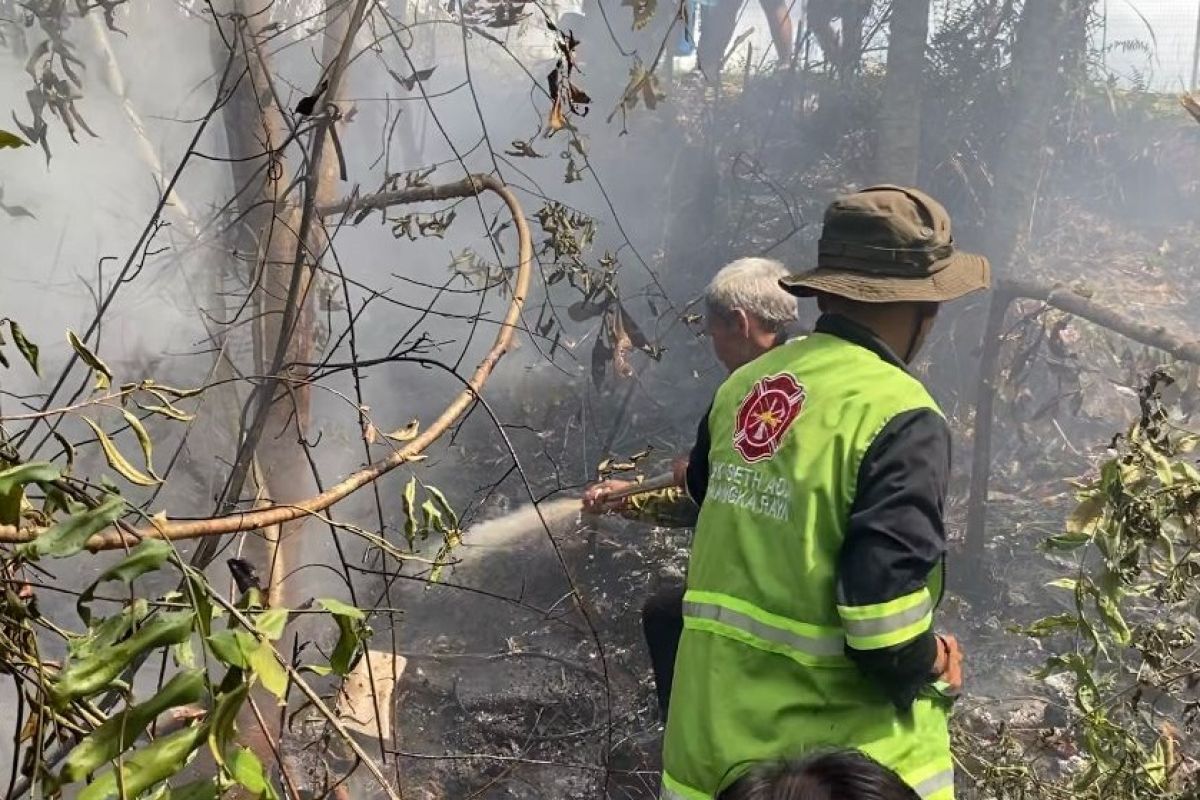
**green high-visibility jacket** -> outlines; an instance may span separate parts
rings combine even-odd
[[[933,685],[902,711],[844,655],[847,646],[862,650],[898,646],[928,632],[941,588],[940,565],[917,592],[871,606],[838,606],[835,588],[838,558],[855,495],[859,466],[876,435],[897,415],[920,409],[941,411],[918,380],[873,352],[829,334],[816,333],[778,347],[735,372],[718,390],[708,421],[710,436],[708,484],[697,523],[684,603],[684,631],[678,652],[664,746],[662,798],[673,800],[711,798],[757,762],[794,757],[822,748],[858,748],[893,769],[926,800],[952,800],[953,774],[948,731],[949,702]]]

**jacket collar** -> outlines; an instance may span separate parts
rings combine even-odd
[[[838,337],[850,343],[871,351],[885,361],[907,372],[909,366],[868,328],[842,315],[829,313],[823,313],[815,324],[814,331]]]

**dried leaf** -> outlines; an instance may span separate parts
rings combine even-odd
[[[129,462],[120,452],[112,441],[97,424],[87,417],[80,418],[91,428],[98,438],[109,466],[131,483],[141,486],[155,486],[162,480],[144,474],[132,466]]]
[[[406,484],[402,496],[402,506],[405,517],[404,529],[406,539],[410,547],[414,545],[417,529],[415,502],[416,488],[416,479],[414,475]]]
[[[153,443],[147,431],[141,421],[133,414],[127,410],[122,409],[122,413],[126,421],[133,430],[142,450],[147,471],[152,476],[157,478],[152,463]]]
[[[0,149],[11,148],[17,148],[30,146],[30,143],[16,135],[6,130],[0,129]]]
[[[25,360],[36,375],[40,376],[40,371],[38,362],[39,350],[38,346],[28,340],[25,336],[22,330],[16,321],[9,319],[9,326],[14,343]]]
[[[563,113],[561,100],[556,96],[552,104],[547,123],[548,125],[548,133],[553,133],[566,127],[566,119]]]
[[[87,365],[97,373],[95,389],[104,390],[110,388],[113,375],[109,367],[90,350],[84,344],[73,331],[67,330],[68,340],[74,350]]]
[[[399,442],[406,442],[415,439],[418,434],[420,425],[419,420],[415,418],[402,428],[383,435],[387,438]]]
[[[598,390],[602,388],[606,373],[607,365],[610,360],[612,355],[612,351],[602,337],[598,337],[592,349],[591,356],[591,373],[594,384]]]

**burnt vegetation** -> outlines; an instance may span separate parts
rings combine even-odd
[[[941,621],[966,643],[969,687],[955,718],[962,798],[1191,798],[1200,793],[1197,472],[1200,101],[1164,91],[1131,64],[1151,64],[1154,35],[1109,38],[1104,4],[1085,0],[809,1],[790,58],[778,58],[762,35],[733,36],[719,69],[690,70],[675,54],[693,6],[652,0],[583,2],[581,13],[513,0],[413,4],[378,0],[0,0],[0,45],[12,124],[0,133],[0,211],[14,241],[0,311],[0,660],[5,797],[75,793],[84,800],[144,797],[656,797],[660,725],[635,615],[644,597],[685,569],[688,533],[610,519],[577,521],[577,489],[598,476],[653,476],[686,446],[719,378],[707,352],[695,298],[719,265],[752,254],[809,267],[825,204],[842,191],[882,181],[920,184],[952,210],[959,244],[988,255],[997,276],[993,292],[946,309],[918,368],[952,421],[957,447],[950,508],[951,584]]]

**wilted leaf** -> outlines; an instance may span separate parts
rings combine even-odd
[[[81,594],[77,602],[77,611],[84,623],[90,625],[92,619],[89,605],[101,583],[112,581],[118,581],[126,585],[131,584],[133,580],[140,576],[158,569],[167,561],[174,551],[170,543],[161,539],[145,539],[132,549],[124,559],[108,569]]]
[[[417,529],[415,505],[416,483],[416,477],[410,477],[404,488],[402,495],[402,504],[405,517],[405,535],[410,547],[414,544]]]
[[[85,658],[72,658],[50,684],[49,693],[56,707],[63,708],[72,700],[88,697],[107,690],[133,660],[157,648],[178,644],[191,636],[195,612],[189,611],[163,612],[152,617],[127,639],[107,646],[97,648]]]
[[[438,488],[431,486],[425,486],[426,492],[431,496],[445,516],[450,519],[450,528],[457,528],[459,520],[458,516],[449,503],[446,497]]]
[[[387,438],[399,442],[406,442],[416,438],[419,431],[420,423],[418,419],[413,419],[402,428],[383,435]]]
[[[224,754],[229,743],[235,735],[234,729],[237,717],[249,692],[249,682],[239,681],[232,687],[218,695],[213,705],[211,716],[211,725],[208,735],[209,750],[218,764],[224,765],[225,761]]]
[[[161,481],[155,473],[152,462],[153,444],[149,435],[142,422],[133,414],[127,410],[122,409],[122,414],[134,433],[142,450],[147,471],[152,476]]]
[[[189,755],[203,743],[208,725],[196,725],[160,738],[129,755],[121,764],[121,779],[118,783],[115,770],[108,770],[83,788],[77,795],[77,800],[103,800],[120,795],[124,797],[135,798],[162,781],[174,776],[187,765]]]
[[[58,468],[47,462],[32,462],[0,471],[0,524],[14,525],[19,522],[21,502],[24,496],[23,487],[30,483],[49,483],[58,479],[60,475]]]
[[[113,375],[109,367],[89,349],[84,344],[73,331],[67,330],[68,340],[74,350],[87,365],[97,373],[95,389],[104,390],[110,388]]]
[[[96,508],[74,514],[58,522],[32,541],[21,545],[17,549],[18,553],[25,557],[34,559],[44,556],[59,558],[72,555],[82,550],[90,537],[113,524],[122,514],[126,507],[125,499],[114,495],[109,497]]]
[[[0,129],[0,149],[11,148],[17,148],[30,146],[28,142],[16,135],[6,130]]]
[[[177,674],[151,699],[127,708],[107,720],[75,746],[65,759],[59,778],[63,784],[83,780],[132,746],[155,718],[168,709],[197,702],[204,696],[205,674],[202,670],[189,670]]]
[[[14,343],[23,357],[36,375],[40,376],[40,371],[38,361],[39,347],[28,340],[17,322],[9,319],[9,327]]]
[[[161,483],[161,479],[145,475],[130,464],[112,441],[96,423],[85,417],[80,417],[95,433],[100,443],[106,459],[110,467],[131,483],[141,486],[152,486]]]

